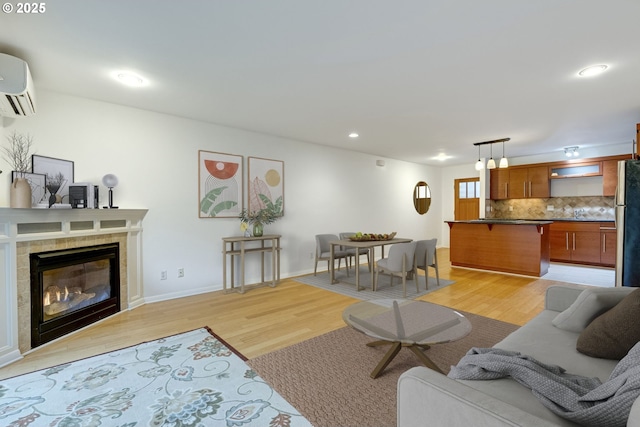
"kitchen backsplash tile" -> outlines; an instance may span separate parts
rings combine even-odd
[[[608,220],[615,220],[614,197],[594,196],[590,197],[558,197],[537,199],[486,200],[487,211],[485,217],[490,218],[521,219],[532,219],[575,218],[576,212],[579,219]],[[551,205],[554,210],[547,210]]]

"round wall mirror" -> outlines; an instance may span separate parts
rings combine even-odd
[[[414,206],[417,212],[422,215],[426,213],[429,209],[431,202],[431,194],[430,189],[427,183],[423,181],[419,181],[414,188],[413,196]]]

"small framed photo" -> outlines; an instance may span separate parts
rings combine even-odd
[[[46,187],[46,175],[42,174],[25,172],[23,173],[12,171],[11,182],[13,182],[18,178],[25,178],[29,184],[31,188],[32,198],[32,207],[37,207],[39,203],[45,203]]]
[[[42,174],[46,175],[46,187],[49,197],[55,196],[56,203],[69,203],[69,187],[74,181],[74,161],[53,158],[33,154],[32,157],[32,169],[33,173]]]

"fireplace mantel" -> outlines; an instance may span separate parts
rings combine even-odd
[[[0,367],[19,359],[22,355],[19,346],[19,322],[18,309],[19,305],[18,276],[24,274],[23,268],[28,268],[28,254],[18,250],[22,243],[77,242],[88,239],[112,235],[126,235],[127,291],[127,300],[122,302],[122,309],[130,309],[144,304],[141,257],[142,247],[142,221],[147,212],[147,209],[24,209],[0,208],[0,324],[7,325],[0,329]]]

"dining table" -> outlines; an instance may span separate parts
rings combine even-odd
[[[366,249],[369,253],[369,269],[371,272],[371,288],[373,291],[374,277],[373,267],[375,252],[375,248],[379,246],[381,247],[381,255],[384,259],[384,246],[400,243],[407,243],[412,241],[412,239],[406,238],[394,238],[386,240],[356,240],[346,239],[330,241],[330,268],[330,283],[332,284],[340,282],[335,278],[334,255],[337,247],[356,248],[358,253],[360,249]],[[356,262],[355,274],[356,282],[356,290],[360,292],[359,269],[359,265],[357,260]]]

